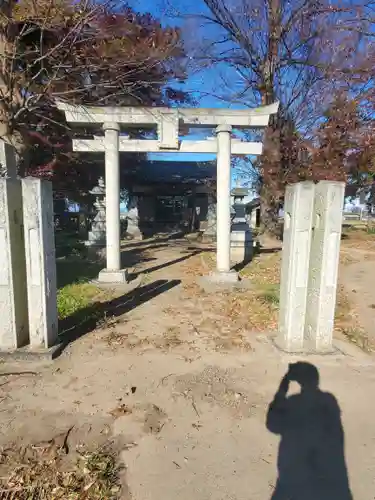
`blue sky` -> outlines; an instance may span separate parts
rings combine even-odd
[[[160,20],[162,24],[181,27],[184,35],[187,51],[194,50],[194,44],[199,34],[199,29],[197,29],[196,20],[182,19],[173,16],[171,5],[178,11],[185,15],[201,13],[209,13],[202,0],[196,0],[192,2],[187,0],[132,0],[128,3],[138,12],[149,12]],[[233,107],[240,109],[245,107],[238,104],[232,106],[226,102],[214,96],[225,92],[222,80],[223,77],[234,84],[238,78],[231,69],[222,65],[221,67],[211,68],[190,74],[189,79],[180,87],[185,91],[191,93],[198,102],[200,107],[210,107],[214,108]],[[216,155],[202,154],[191,154],[156,153],[148,155],[152,160],[175,161],[207,161],[216,159]],[[205,137],[201,135],[192,135],[188,137],[192,140]],[[205,27],[204,32],[206,36],[209,30],[215,30],[216,28]],[[210,136],[210,130],[207,128],[205,136]],[[232,182],[236,176],[235,170],[233,171]],[[192,38],[189,37],[191,32]]]

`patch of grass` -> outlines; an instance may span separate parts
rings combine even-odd
[[[86,308],[93,303],[95,298],[97,298],[102,293],[100,289],[94,285],[86,283],[74,283],[76,284],[67,285],[59,290],[57,296],[57,303],[59,319],[64,319]]]
[[[63,467],[61,458],[57,453],[53,458],[44,450],[37,453],[31,447],[18,452],[2,453],[0,463],[8,472],[0,477],[0,498],[10,500],[116,500],[120,498],[121,486],[119,477],[121,468],[117,461],[117,456],[109,450],[101,449],[94,452],[80,452],[78,462],[69,468]]]
[[[258,297],[259,297],[259,300],[272,305],[278,306],[280,300],[279,289],[275,288],[275,289],[270,288],[270,289],[260,293]]]

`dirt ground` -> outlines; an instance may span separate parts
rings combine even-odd
[[[370,242],[358,242],[350,241],[343,243],[341,252],[342,260],[347,260],[346,265],[341,265],[340,272],[340,280],[347,291],[350,301],[355,305],[356,313],[360,319],[359,321],[371,340],[375,342],[375,289],[374,285],[375,243]]]
[[[149,248],[149,258],[133,266],[133,293],[127,292],[114,303],[112,314],[93,331],[78,337],[54,363],[41,365],[2,364],[0,384],[0,445],[38,443],[63,435],[72,427],[68,440],[70,449],[83,442],[92,445],[113,440],[121,450],[121,458],[126,467],[123,497],[135,500],[220,500],[271,499],[277,483],[279,464],[281,477],[289,474],[285,465],[285,447],[279,452],[281,426],[266,424],[269,406],[290,363],[301,360],[301,356],[289,356],[277,350],[272,340],[277,324],[277,312],[269,284],[253,293],[204,292],[197,283],[197,276],[207,274],[212,264],[210,247],[177,239],[174,243]],[[373,355],[338,337],[335,355],[304,357],[319,370],[321,390],[334,396],[329,397],[319,391],[317,401],[338,401],[345,439],[344,452],[341,445],[340,418],[333,417],[329,434],[338,438],[329,443],[333,464],[345,459],[352,493],[355,500],[375,499],[375,429],[373,422],[375,403],[371,397],[375,387],[375,361]],[[324,461],[324,439],[318,424],[320,412],[297,399],[297,406],[292,414],[293,428],[298,428],[300,435],[283,434],[291,465],[298,465],[296,476],[305,477],[303,467],[313,461],[318,475],[320,461]],[[340,280],[351,297],[361,296],[363,311],[367,313],[363,326],[370,330],[373,319],[375,299],[372,289],[372,244],[360,251],[346,241],[343,246]],[[346,471],[330,465],[333,482],[345,484]],[[306,436],[314,436],[315,456],[306,456]],[[299,498],[309,499],[301,478]],[[267,332],[256,331],[262,322],[268,325]],[[292,382],[289,393],[297,393],[297,384]],[[271,251],[267,256],[270,267],[274,258]],[[274,282],[277,286],[278,272],[275,265]],[[306,418],[306,414],[317,415],[316,419]],[[350,498],[336,495],[329,498]]]

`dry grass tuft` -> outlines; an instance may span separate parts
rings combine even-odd
[[[5,451],[1,453],[0,462],[1,468],[7,471],[0,479],[0,500],[116,500],[120,498],[121,487],[119,478],[120,468],[117,462],[117,457],[112,451],[103,448],[94,452],[80,452],[78,462],[68,470],[62,466],[62,458],[58,452],[52,458],[49,453],[45,455],[47,449],[29,447],[23,450],[13,451]]]

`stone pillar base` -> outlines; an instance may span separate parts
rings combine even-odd
[[[117,270],[103,269],[99,274],[98,278],[98,282],[101,283],[111,284],[109,283],[117,284],[126,284],[128,281],[128,271],[125,269],[121,270]]]
[[[297,343],[296,345],[289,342],[280,336],[276,336],[273,340],[273,343],[277,349],[283,352],[290,354],[302,354],[306,355],[311,354],[320,354],[325,355],[332,354],[336,354],[340,352],[338,348],[332,345],[328,346],[323,349],[317,349],[313,343],[305,342],[302,345]]]
[[[247,244],[248,245],[240,246],[232,246],[231,249],[231,261],[236,263],[246,264],[250,262],[251,262],[253,256],[254,250],[252,243],[251,246]]]
[[[237,272],[231,270],[231,271],[228,272],[224,272],[216,271],[210,274],[207,278],[211,282],[220,284],[220,283],[224,284],[228,283],[228,284],[232,283],[234,284],[238,283],[239,279]]]
[[[29,345],[21,347],[17,349],[0,349],[0,360],[7,362],[16,361],[29,362],[40,362],[51,361],[57,358],[62,352],[67,345],[62,342],[60,342],[48,348],[38,347],[36,348]]]

